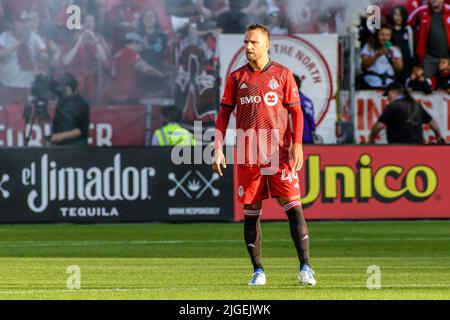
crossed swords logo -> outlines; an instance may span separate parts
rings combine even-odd
[[[2,197],[6,199],[10,197],[10,192],[4,189],[4,184],[10,180],[10,176],[6,174],[5,174],[1,177],[0,184],[0,192],[2,196]]]
[[[175,187],[174,187],[168,191],[168,195],[171,197],[175,196],[178,189],[182,191],[189,199],[192,199],[192,195],[188,191],[182,184],[192,175],[192,171],[188,171],[179,181],[174,173],[169,173],[168,178],[171,181],[175,183]],[[220,191],[212,185],[214,181],[219,180],[219,175],[216,173],[214,173],[209,181],[198,171],[194,171],[197,175],[205,184],[203,188],[198,193],[195,198],[198,199],[209,189],[214,197],[218,197],[220,195]],[[195,181],[190,181],[190,185],[193,186],[198,185]],[[197,188],[191,188],[187,187],[192,190]]]

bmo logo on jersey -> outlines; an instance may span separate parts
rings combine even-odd
[[[278,104],[279,100],[277,93],[273,92],[267,92],[264,97],[264,101],[267,106],[272,107]]]
[[[278,104],[279,100],[279,96],[274,92],[269,92],[264,95],[264,101],[267,106],[272,107]],[[259,96],[246,96],[244,97],[240,97],[240,99],[241,105],[256,104],[260,103],[263,99]]]
[[[242,105],[253,104],[257,104],[261,102],[261,97],[259,96],[245,96],[240,98],[241,104]]]

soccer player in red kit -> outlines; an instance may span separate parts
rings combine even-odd
[[[302,140],[303,122],[299,93],[292,72],[287,68],[269,59],[270,37],[268,29],[263,25],[255,24],[248,27],[245,35],[244,46],[248,63],[230,74],[227,81],[216,126],[215,148],[213,164],[213,170],[222,176],[221,166],[226,168],[226,160],[222,149],[224,137],[231,113],[236,110],[238,180],[238,199],[244,206],[244,239],[255,271],[248,285],[264,285],[266,281],[261,255],[261,233],[260,218],[262,211],[262,200],[275,196],[286,212],[289,221],[291,236],[296,248],[300,264],[300,271],[298,276],[300,283],[314,286],[316,282],[313,272],[309,265],[309,236],[300,201],[299,182],[297,172],[302,168],[303,162]],[[290,127],[289,113],[292,117],[293,135]]]

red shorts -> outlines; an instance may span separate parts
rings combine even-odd
[[[237,172],[238,186],[238,190],[237,188],[239,202],[243,204],[253,204],[255,203],[271,197],[285,197],[300,196],[300,191],[298,175],[288,164],[284,164],[274,168],[246,167],[238,166]]]

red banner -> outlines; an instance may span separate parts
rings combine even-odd
[[[124,106],[94,106],[90,108],[90,132],[89,145],[94,146],[144,146],[146,126],[146,107],[141,105],[136,105]],[[4,146],[11,147],[24,145],[25,120],[23,118],[23,106],[19,105],[11,105],[4,107],[0,107],[0,146]],[[28,146],[43,146],[43,137],[51,134],[51,123],[47,123],[40,126],[36,120],[32,127],[32,132]],[[49,112],[52,119],[55,109],[54,104],[49,106]]]
[[[304,212],[307,219],[398,219],[423,218],[450,218],[450,173],[447,162],[450,157],[450,148],[446,146],[305,146],[305,165],[299,175]],[[281,208],[274,199],[263,201],[263,220],[285,220],[286,218]],[[235,169],[235,221],[243,220],[242,205],[237,202],[237,192],[238,184]]]

